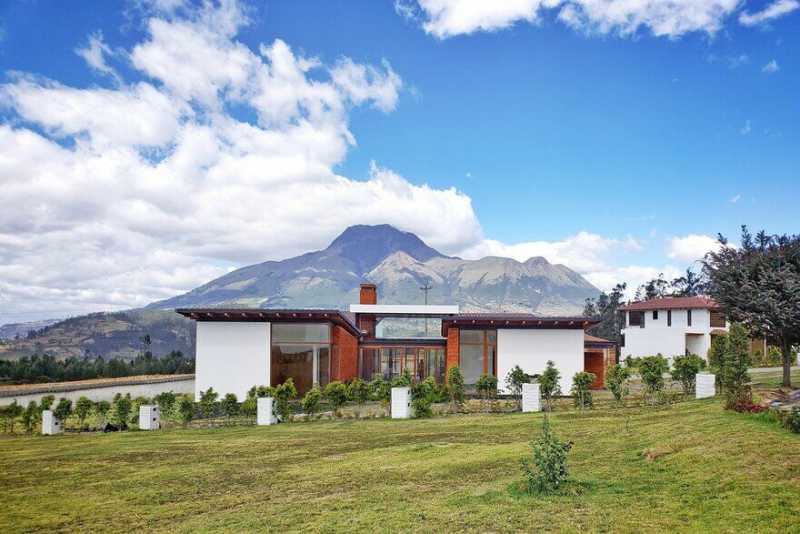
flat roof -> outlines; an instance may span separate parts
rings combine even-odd
[[[459,305],[407,305],[385,304],[350,304],[350,313],[367,314],[388,317],[394,316],[399,317],[448,317],[459,313]]]
[[[188,318],[199,321],[258,322],[330,322],[345,328],[357,337],[361,334],[353,320],[348,314],[339,310],[329,309],[269,309],[247,308],[181,308],[174,311]]]

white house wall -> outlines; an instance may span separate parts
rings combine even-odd
[[[197,321],[196,352],[195,395],[198,400],[200,392],[212,387],[221,397],[228,393],[234,393],[240,401],[245,398],[248,390],[254,385],[270,385],[270,323],[262,322],[213,322]]]
[[[584,370],[584,331],[580,329],[557,329],[549,330],[527,329],[497,329],[497,367],[498,387],[501,392],[507,392],[505,380],[508,372],[517,364],[528,374],[542,374],[548,360],[552,360],[561,375],[560,385],[563,394],[569,394],[574,374]]]
[[[688,326],[687,310],[683,310],[672,310],[672,325],[667,327],[667,310],[658,310],[658,319],[653,319],[653,311],[645,311],[644,328],[636,326],[627,326],[623,331],[625,338],[625,343],[621,350],[621,355],[623,359],[628,356],[639,357],[660,354],[668,358],[684,354],[687,348],[687,334],[700,334],[691,338],[688,348],[693,352],[704,358],[710,345],[710,311],[705,309],[692,309],[692,326]],[[626,325],[629,318],[629,311],[626,315]]]

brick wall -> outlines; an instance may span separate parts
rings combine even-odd
[[[356,338],[352,334],[342,327],[337,325],[333,327],[332,340],[334,348],[331,363],[331,380],[345,381],[354,378],[358,375],[358,343]]]
[[[446,351],[446,369],[449,369],[453,367],[459,366],[459,328],[450,327],[448,329]]]

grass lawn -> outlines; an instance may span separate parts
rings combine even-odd
[[[371,420],[304,423],[266,427],[240,427],[46,437],[7,437],[0,440],[0,485],[5,491],[0,516],[0,532],[43,530],[80,531],[288,531],[397,531],[630,531],[800,532],[800,437],[755,416],[723,412],[718,400],[688,402],[661,409],[601,409],[585,413],[556,412],[551,419],[558,437],[575,442],[570,458],[571,482],[560,496],[528,496],[517,490],[520,458],[529,452],[529,440],[539,432],[542,414],[454,416],[414,421]]]

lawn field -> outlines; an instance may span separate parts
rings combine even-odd
[[[539,431],[543,414],[469,415],[406,421],[378,420],[299,423],[269,427],[237,427],[46,437],[7,437],[0,439],[0,485],[5,499],[0,511],[0,532],[41,531],[154,531],[171,532],[218,531],[411,531],[718,532],[800,532],[800,437],[756,416],[724,412],[718,400],[684,402],[667,408],[606,408],[585,412],[557,412],[550,417],[556,434],[575,443],[570,456],[571,482],[560,495],[543,497],[520,493],[520,459],[529,452],[529,442]]]

